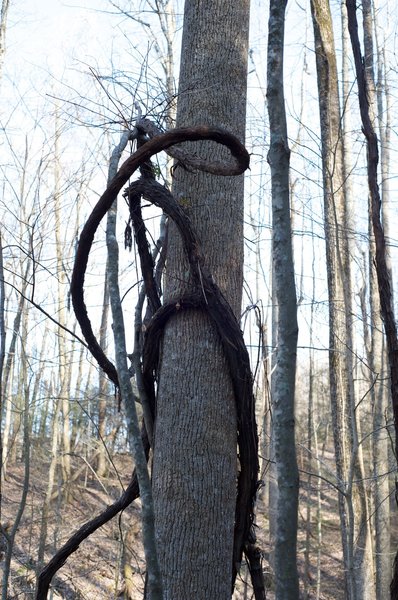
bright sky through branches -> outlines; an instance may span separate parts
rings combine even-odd
[[[112,49],[112,43],[118,19],[99,11],[109,6],[106,1],[96,0],[85,0],[80,4],[65,3],[60,0],[22,0],[11,3],[9,14],[5,68],[10,74],[22,71],[26,73],[28,65],[32,64],[32,71],[41,70],[60,78],[66,65],[78,67],[78,61],[95,65],[109,60]]]

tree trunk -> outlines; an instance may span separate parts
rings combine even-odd
[[[99,376],[99,389],[98,412],[98,429],[97,433],[98,441],[98,456],[96,468],[97,476],[104,477],[106,473],[106,450],[105,445],[107,404],[108,380],[104,372],[100,369]],[[107,268],[105,276],[102,312],[100,329],[99,342],[102,349],[105,352],[107,348],[107,332],[108,324],[109,302],[109,297]]]
[[[54,160],[54,206],[55,228],[56,257],[57,271],[57,295],[58,311],[57,318],[59,325],[57,333],[59,357],[58,358],[58,394],[61,401],[62,419],[63,417],[62,430],[62,438],[63,446],[62,463],[63,481],[66,485],[71,476],[70,450],[70,410],[69,395],[70,391],[67,386],[67,356],[64,327],[66,326],[66,316],[64,295],[66,287],[66,276],[64,264],[63,249],[64,245],[61,233],[62,220],[61,207],[60,172],[59,138],[60,134],[58,126],[58,115],[56,112],[55,133]]]
[[[54,484],[57,462],[58,462],[59,440],[59,424],[60,402],[60,398],[54,398],[53,403],[54,409],[52,422],[51,445],[51,458],[48,470],[48,477],[46,495],[44,500],[42,509],[37,559],[36,572],[37,577],[38,577],[43,567],[47,538],[48,522],[50,511],[51,501],[53,493]]]
[[[20,378],[21,384],[20,388],[21,396],[22,443],[24,468],[23,485],[20,500],[14,521],[7,542],[7,549],[5,554],[3,571],[2,586],[2,600],[8,600],[8,585],[10,573],[11,561],[14,549],[15,539],[25,510],[30,481],[30,430],[29,407],[29,386],[27,370],[28,364],[28,357],[26,356],[24,344],[27,338],[27,317],[25,313],[22,326],[22,339],[23,339],[21,351],[21,369]]]
[[[374,486],[374,516],[376,591],[376,598],[387,598],[389,594],[389,588],[391,577],[390,538],[390,516],[388,464],[389,437],[386,428],[386,416],[388,409],[388,369],[380,302],[375,265],[375,242],[371,218],[372,208],[370,201],[369,206],[369,304],[370,310],[371,344],[367,358],[373,379],[369,383],[373,414],[373,464]],[[362,0],[363,13],[364,47],[365,70],[367,83],[367,94],[373,126],[376,127],[377,109],[377,101],[374,68],[373,21],[371,0]],[[382,161],[382,173],[386,171]],[[377,59],[382,62],[382,56]],[[386,158],[383,152],[382,159]]]
[[[0,233],[0,420],[2,420],[3,416],[4,389],[3,382],[3,371],[5,355],[5,339],[6,335],[5,328],[5,282],[4,277],[3,254],[3,246],[1,232]],[[2,500],[1,481],[3,470],[3,436],[0,430],[0,506]]]
[[[228,366],[218,337],[205,314],[199,311],[189,311],[178,315],[169,322],[165,330],[159,380],[153,476],[158,547],[164,587],[164,600],[230,598],[237,466],[236,452],[237,436],[236,408]],[[244,140],[245,120],[249,6],[248,0],[227,3],[222,0],[186,0],[184,18],[177,117],[177,126],[204,124],[224,127]],[[206,262],[214,278],[239,318],[243,272],[243,176],[219,178],[203,173],[191,174],[178,167],[175,172],[174,195],[182,200],[201,241]],[[189,288],[188,269],[175,226],[170,226],[166,290],[166,300],[177,298]],[[193,151],[214,160],[224,151],[204,143],[196,144]]]
[[[273,429],[278,492],[275,556],[276,600],[297,599],[299,594],[296,548],[297,544],[297,521],[299,480],[295,446],[295,426],[294,403],[298,327],[290,213],[289,176],[289,165],[290,151],[288,145],[284,97],[283,78],[284,23],[287,0],[271,0],[268,28],[267,89],[268,108],[270,125],[270,149],[267,157],[271,168],[273,228],[272,243],[275,291],[278,306],[276,368],[273,376],[274,382],[272,387]]]
[[[337,476],[339,488],[339,506],[345,573],[346,595],[348,600],[374,598],[373,573],[369,533],[367,503],[359,454],[360,450],[356,422],[352,358],[352,334],[351,281],[347,233],[347,208],[341,132],[341,116],[339,100],[338,79],[332,20],[328,0],[311,0],[311,8],[314,28],[321,128],[326,250],[329,302],[330,351],[329,358],[330,393],[331,401]]]
[[[10,2],[9,0],[2,0],[0,15],[0,85],[1,83],[2,75],[5,53],[6,46],[5,42],[6,38],[7,23],[8,13]]]
[[[365,30],[365,58],[362,57],[358,32],[358,26],[355,1],[346,0],[349,29],[355,64],[355,70],[358,86],[358,96],[362,125],[362,130],[366,139],[367,151],[367,169],[370,203],[370,215],[374,237],[375,265],[377,277],[381,313],[384,324],[390,371],[390,386],[395,428],[395,448],[398,448],[398,339],[397,328],[394,311],[392,282],[387,250],[385,233],[381,218],[381,200],[378,183],[378,171],[379,155],[378,142],[373,121],[374,113],[372,102],[374,102],[373,85],[373,61],[370,61],[370,39]],[[391,585],[391,598],[396,598],[398,594],[398,551],[395,557],[393,579]],[[364,10],[364,22],[366,31],[366,23],[369,19],[369,6],[365,1]]]

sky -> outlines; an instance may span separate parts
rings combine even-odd
[[[89,58],[93,48],[97,53],[101,47],[106,53],[109,41],[112,26],[109,19],[97,9],[106,4],[100,0],[85,0],[81,5],[57,0],[11,0],[7,36],[7,63],[16,63],[19,67],[24,63],[44,68],[48,67],[52,70],[62,67],[65,61],[81,56],[83,60]]]
[[[142,29],[132,21],[122,16],[109,14],[110,6],[108,0],[86,0],[79,2],[67,2],[59,0],[11,0],[8,26],[4,78],[2,88],[3,102],[0,113],[3,123],[11,118],[14,128],[22,125],[21,116],[9,117],[17,98],[22,98],[25,103],[25,117],[34,105],[48,107],[48,95],[80,101],[79,96],[88,98],[86,105],[91,106],[92,99],[102,101],[101,90],[89,75],[89,66],[102,74],[129,68],[138,72],[140,67],[139,52],[145,53],[148,43]],[[294,226],[297,232],[296,243],[296,266],[298,281],[303,264],[307,269],[303,282],[310,282],[312,275],[308,270],[313,241],[319,266],[325,260],[322,238],[322,193],[320,188],[319,155],[319,136],[317,132],[316,78],[310,17],[308,13],[308,3],[289,0],[286,23],[285,88],[289,119],[289,132],[293,148],[300,128],[301,84],[305,94],[303,114],[305,126],[301,131],[301,144],[292,155],[292,178],[296,183],[297,194]],[[248,133],[247,144],[252,156],[252,170],[246,187],[251,197],[247,205],[247,223],[253,215],[264,223],[257,233],[264,242],[264,272],[269,273],[270,210],[269,205],[269,175],[266,164],[268,133],[265,119],[266,109],[264,101],[267,11],[264,0],[252,0],[251,59],[249,68],[250,107],[248,113]],[[317,268],[317,296],[320,328],[317,345],[327,347],[327,340],[323,334],[327,317],[326,305],[327,291],[324,266]],[[96,156],[98,177],[98,183],[93,183],[90,192],[91,199],[98,197],[105,177],[107,155],[101,152]],[[75,133],[63,150],[71,160],[81,160]],[[304,334],[307,315],[304,305],[311,300],[309,287],[300,310],[302,315],[301,342],[304,346],[309,340]],[[396,34],[396,19],[391,18],[388,29],[391,57],[394,58]],[[264,288],[260,294],[264,304],[270,306],[268,290]],[[90,134],[94,141],[107,134],[92,129]],[[359,216],[356,224],[366,232],[366,220]],[[331,0],[333,10],[338,11],[341,2]],[[251,283],[253,299],[256,302],[255,284]],[[249,239],[255,237],[249,226],[247,233]],[[336,44],[339,48],[337,18],[336,23]],[[313,226],[316,234],[309,233]],[[79,140],[84,136],[81,128]],[[259,202],[259,193],[263,194]]]

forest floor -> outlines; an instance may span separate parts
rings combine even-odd
[[[52,589],[54,599],[105,600],[120,598],[142,599],[143,595],[144,579],[144,564],[140,537],[139,506],[135,503],[117,517],[104,526],[83,543],[62,568],[54,579]],[[321,539],[317,535],[317,491],[314,486],[310,494],[311,516],[309,569],[305,566],[307,524],[308,482],[302,481],[299,516],[298,562],[301,583],[304,591],[304,580],[308,582],[310,594],[308,598],[316,598],[316,567],[319,546],[320,586],[322,600],[343,600],[344,594],[342,557],[336,491],[332,486],[322,481],[319,492],[321,512]],[[51,558],[55,550],[61,546],[78,527],[101,512],[120,495],[122,487],[126,487],[132,470],[132,463],[129,455],[116,455],[107,477],[99,480],[89,468],[84,469],[69,488],[67,501],[61,484],[56,490],[47,524],[46,561]],[[36,561],[48,472],[48,460],[34,460],[31,467],[30,478],[30,488],[24,513],[16,535],[11,567],[8,599],[34,599]],[[1,525],[7,529],[13,523],[19,507],[23,489],[24,467],[21,462],[10,466],[6,480],[2,486],[1,513]],[[268,588],[266,597],[271,600],[274,596],[272,571],[269,565],[270,552],[268,522],[260,500],[257,520],[258,528],[258,543],[264,552],[263,566]],[[248,571],[243,568],[234,596],[234,600],[253,597],[246,584]],[[75,473],[82,465],[82,461],[74,457],[71,462]],[[0,569],[4,568],[4,553],[0,552]],[[126,574],[131,576],[127,579],[130,595],[126,595]]]

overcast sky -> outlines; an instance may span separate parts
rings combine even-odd
[[[55,72],[62,70],[66,62],[70,63],[73,59],[78,57],[82,60],[88,59],[91,53],[99,53],[106,52],[110,45],[112,24],[110,18],[93,9],[99,8],[105,4],[102,0],[88,0],[76,5],[56,0],[11,0],[7,33],[6,72],[13,74],[13,69],[24,69],[30,65],[40,67]]]

